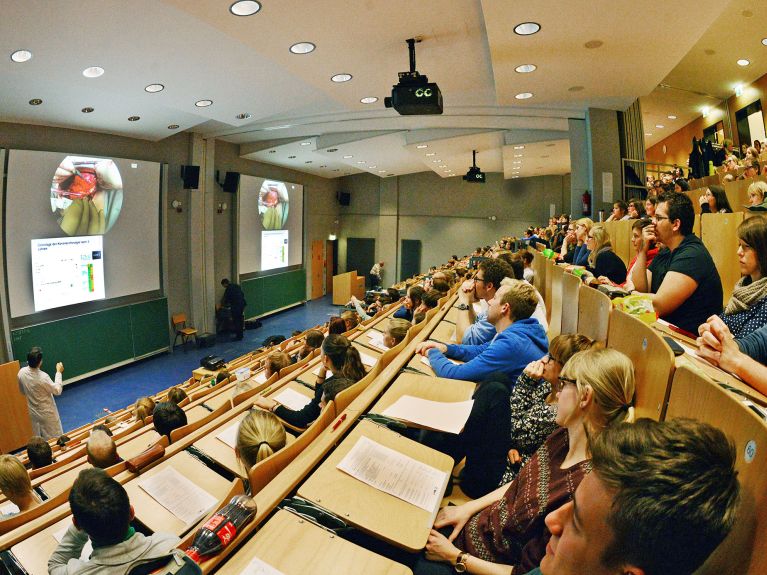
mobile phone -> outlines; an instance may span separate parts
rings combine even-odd
[[[675,356],[684,355],[685,351],[678,342],[669,336],[663,336],[663,340],[664,339],[671,349]]]

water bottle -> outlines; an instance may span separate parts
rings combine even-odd
[[[220,510],[203,525],[198,531],[191,546],[186,550],[186,554],[198,564],[206,557],[216,553],[228,546],[236,536],[241,527],[250,521],[256,512],[256,503],[252,498],[246,495],[237,495],[231,499],[229,503]]]

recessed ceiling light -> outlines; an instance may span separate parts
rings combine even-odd
[[[654,126],[658,129],[663,129],[665,126],[661,124],[657,124]]]
[[[305,141],[307,142],[301,142],[300,145],[302,146],[306,146],[311,145],[311,142],[309,141]]]
[[[523,154],[515,154],[514,157],[517,158],[523,157]]]
[[[537,66],[533,64],[526,64],[524,65],[516,66],[515,71],[518,73],[530,73],[536,70]]]
[[[426,157],[432,157],[436,155],[436,153],[432,152],[428,153],[425,153]]]
[[[676,120],[677,118],[677,116],[675,115],[669,115],[666,117],[670,120]]]
[[[365,164],[366,162],[361,160],[356,162],[359,164]]]
[[[130,116],[128,119],[128,121],[133,122],[139,121],[140,120],[140,116]]]
[[[307,54],[312,52],[316,49],[316,45],[310,42],[299,42],[290,46],[290,52],[294,54]]]
[[[434,162],[432,163],[439,163],[442,161],[438,159],[436,159],[432,161]]]
[[[276,126],[272,126],[263,128],[264,131],[269,131],[285,129],[292,127],[292,125],[280,125]]]
[[[449,173],[452,171],[448,170],[443,170],[444,173]]]
[[[93,66],[87,68],[83,70],[82,75],[88,78],[95,78],[99,77],[105,73],[104,69],[98,66]]]
[[[375,165],[370,165],[369,167],[370,169],[374,169],[378,167]]]
[[[592,40],[587,42],[583,45],[588,49],[595,49],[600,47],[603,45],[603,41],[599,40]]]
[[[645,136],[650,137],[648,136],[652,136],[652,133],[645,133]]]
[[[161,91],[164,90],[164,85],[159,83],[153,83],[155,84],[150,84],[145,87],[145,91],[149,93],[156,93]]]
[[[370,104],[374,103],[378,101],[378,97],[374,97],[370,96],[372,97],[363,97],[360,101],[361,103],[366,104]]]
[[[523,149],[526,147],[523,145],[518,145],[514,146],[514,149]]]
[[[425,144],[421,144],[416,146],[417,149],[424,149],[428,147],[429,146]]]
[[[41,105],[43,102],[43,100],[38,98],[33,99],[29,100],[29,104],[34,106]]]
[[[339,150],[336,148],[330,148],[325,151],[330,152],[335,152]]]
[[[740,84],[738,84],[735,88],[734,92],[735,92],[736,97],[738,97],[742,96],[743,92],[743,86]]]
[[[82,114],[83,113],[91,113],[95,110],[94,109],[93,107],[85,107],[81,109]]]
[[[761,43],[766,46],[767,46],[767,37],[761,40]]]
[[[207,99],[202,99],[204,100],[199,100],[195,102],[195,106],[198,107],[207,107],[212,105],[214,101]]]
[[[257,13],[261,8],[261,4],[254,0],[240,0],[233,3],[229,8],[230,13],[237,16],[249,16]]]
[[[540,24],[533,22],[524,22],[514,27],[514,32],[519,35],[531,35],[537,33],[541,28]]]
[[[242,120],[251,118],[251,114],[249,113],[240,113],[236,115],[236,119]]]
[[[440,168],[446,168],[447,166],[443,164],[438,166]]]
[[[518,175],[514,175],[513,177],[512,175],[512,179],[516,179],[520,177]]]
[[[584,86],[576,85],[577,86],[572,86],[569,88],[568,89],[569,92],[578,92],[584,90]]]
[[[295,155],[292,155],[288,156],[288,159],[295,159],[296,157]]]
[[[172,124],[168,126],[168,129],[173,130],[180,128],[178,127],[180,126],[176,124]]]
[[[345,73],[340,73],[342,74],[337,74],[331,77],[331,81],[335,82],[336,83],[340,83],[347,82],[351,80],[353,76],[351,74]]]
[[[345,159],[349,159],[353,158],[353,155],[344,155],[343,158]]]
[[[10,57],[12,61],[17,63],[21,63],[29,61],[32,57],[32,53],[27,50],[18,50],[13,52]]]
[[[386,170],[378,170],[378,173],[386,173]]]
[[[750,63],[751,62],[747,59],[740,59],[736,61],[738,65],[744,67],[749,65]]]
[[[523,93],[516,94],[515,98],[520,100],[532,98],[533,97],[533,93],[525,92]]]
[[[519,160],[515,160],[514,162],[513,160],[513,164],[519,164],[523,163]]]
[[[703,117],[707,117],[710,111],[711,110],[707,107],[703,107],[701,111]]]

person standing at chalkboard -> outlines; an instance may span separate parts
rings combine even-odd
[[[41,369],[43,356],[42,351],[39,347],[32,347],[27,356],[28,366],[21,368],[18,374],[19,390],[26,397],[32,426],[32,434],[47,439],[58,437],[63,434],[62,426],[59,415],[53,396],[62,394],[62,376],[64,369],[63,362],[56,363],[55,381],[51,380],[50,376]]]
[[[225,306],[229,307],[237,340],[243,340],[244,318],[244,309],[248,303],[245,300],[244,293],[239,285],[231,282],[227,278],[221,279],[221,284],[225,289],[221,304]]]

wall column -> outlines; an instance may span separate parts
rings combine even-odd
[[[592,217],[596,222],[599,209],[605,211],[605,218],[609,216],[613,202],[622,198],[622,181],[619,130],[617,112],[613,110],[596,109],[590,108],[586,115],[586,132],[590,166],[589,177],[589,188],[592,192]]]
[[[570,197],[569,207],[572,217],[576,219],[583,217],[582,202],[582,194],[588,189],[592,194],[592,203],[594,193],[590,180],[590,163],[586,131],[586,121],[572,118],[569,121],[569,138],[571,162]]]
[[[380,178],[379,197],[379,212],[378,239],[376,243],[376,253],[377,261],[384,261],[384,285],[391,285],[399,279],[399,241],[398,224],[399,216],[398,211],[399,177]]]

